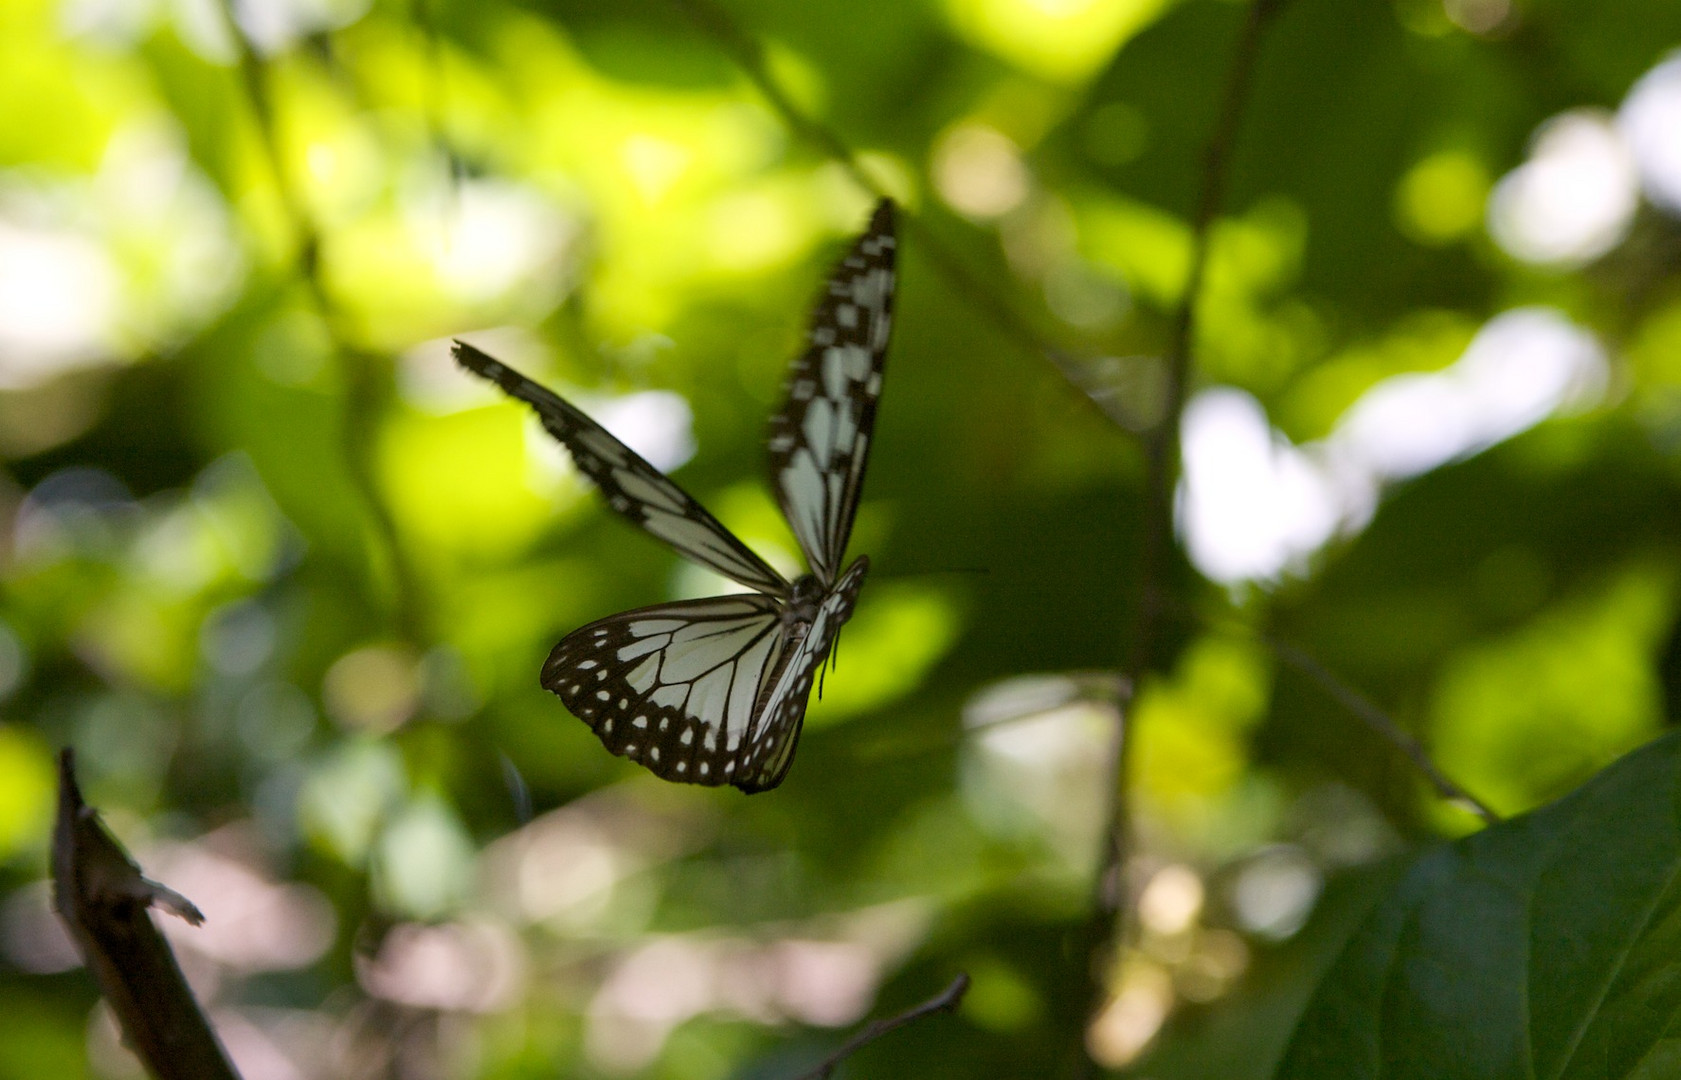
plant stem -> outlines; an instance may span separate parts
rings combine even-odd
[[[1285,0],[1253,0],[1228,69],[1219,112],[1206,149],[1192,228],[1192,258],[1166,353],[1165,397],[1161,418],[1144,440],[1146,466],[1138,584],[1139,600],[1123,675],[1134,696],[1117,717],[1109,755],[1108,810],[1082,958],[1087,989],[1086,1023],[1100,1012],[1107,994],[1107,973],[1114,955],[1131,938],[1130,905],[1126,903],[1124,873],[1133,845],[1130,801],[1133,739],[1128,728],[1132,708],[1145,675],[1164,663],[1163,620],[1173,542],[1173,502],[1179,474],[1181,421],[1191,379],[1198,300],[1206,271],[1214,221],[1223,203],[1229,164],[1247,100],[1263,33]],[[1085,1052],[1083,1024],[1077,1056],[1083,1074],[1092,1076],[1096,1066]]]

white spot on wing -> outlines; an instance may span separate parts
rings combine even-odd
[[[863,381],[871,372],[873,361],[871,353],[865,349],[856,345],[850,345],[845,348],[842,360],[844,373],[847,379],[853,382]]]

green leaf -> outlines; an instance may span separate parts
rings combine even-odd
[[[1419,856],[1388,897],[1373,910],[1315,993],[1277,1075],[1282,1080],[1298,1078],[1560,1078],[1668,1076],[1681,1061],[1681,845],[1681,734],[1672,734],[1627,755],[1576,792],[1540,810]]]

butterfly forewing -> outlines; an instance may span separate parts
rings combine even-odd
[[[609,751],[636,760],[665,779],[711,785],[735,782],[747,757],[761,698],[774,673],[783,666],[787,632],[781,605],[772,597],[744,594],[658,605],[611,616],[569,634],[553,650],[542,672],[542,684],[560,697],[573,713],[590,725]]]
[[[891,325],[896,245],[892,204],[884,199],[878,206],[868,228],[832,272],[811,323],[807,349],[792,365],[786,402],[771,422],[769,446],[773,484],[785,515],[818,579],[829,587],[835,583],[860,497]]]
[[[556,645],[543,668],[542,683],[592,728],[607,748],[670,780],[711,785],[730,783],[750,793],[778,786],[793,758],[812,686],[856,602],[868,562],[861,557],[839,574],[861,491],[891,321],[896,256],[892,204],[883,200],[866,231],[835,269],[813,319],[807,351],[792,365],[787,401],[771,422],[770,452],[773,482],[780,503],[813,571],[792,586],[670,480],[575,407],[470,345],[455,344],[459,363],[529,404],[616,510],[687,557],[762,593],[658,605],[603,618],[569,635]]]
[[[813,679],[827,660],[840,628],[850,617],[868,567],[868,559],[860,556],[825,596],[812,622],[803,629],[803,637],[787,652],[785,660],[767,682],[758,711],[760,717],[737,772],[736,785],[749,793],[777,787],[788,769],[803,723]]]
[[[545,429],[565,446],[579,469],[601,489],[611,507],[690,559],[746,586],[774,595],[785,595],[789,587],[780,575],[727,530],[691,496],[575,406],[469,344],[456,342],[453,349],[458,362],[478,375],[497,383],[506,393],[534,407]]]

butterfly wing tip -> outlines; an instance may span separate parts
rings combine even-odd
[[[455,338],[451,344],[451,353],[458,365],[471,372],[487,377],[490,366],[496,363],[486,354],[472,345]]]
[[[459,365],[471,373],[495,383],[511,396],[531,402],[531,393],[528,387],[529,381],[507,366],[476,347],[457,339],[452,345],[452,354]]]

